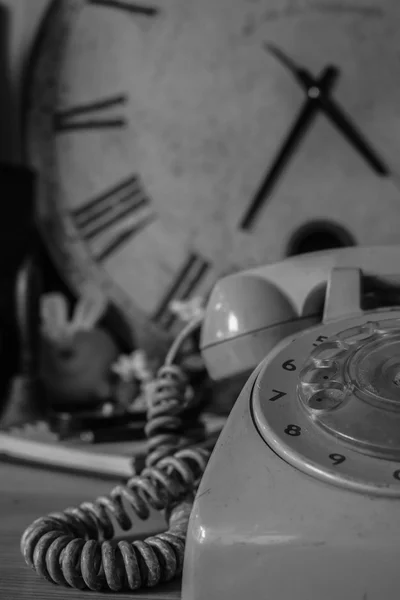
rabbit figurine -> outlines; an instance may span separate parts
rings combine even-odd
[[[107,306],[107,301],[102,292],[94,288],[87,290],[77,302],[71,318],[69,318],[69,310],[66,298],[58,293],[51,293],[43,296],[41,304],[41,328],[42,340],[41,377],[53,410],[79,410],[98,407],[112,397],[111,366],[119,355],[119,350],[115,341],[108,332],[97,325]]]

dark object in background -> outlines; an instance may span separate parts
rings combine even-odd
[[[0,416],[3,410],[10,379],[17,372],[19,348],[15,299],[16,279],[17,273],[28,254],[36,245],[36,237],[33,220],[35,176],[29,168],[11,165],[0,164],[0,336],[1,340],[0,351],[1,370],[0,379]]]
[[[19,349],[19,365],[18,374],[13,376],[11,385],[9,388],[2,417],[2,427],[13,424],[17,425],[21,423],[42,419],[48,414],[48,407],[42,383],[39,377],[40,369],[40,302],[42,291],[42,275],[38,260],[33,250],[17,272],[15,291],[15,298],[17,329],[17,337]]]
[[[144,439],[145,436],[144,427],[146,423],[146,413],[124,413],[108,416],[104,415],[99,411],[90,411],[92,412],[72,413],[61,412],[59,413],[51,413],[48,420],[51,431],[57,434],[61,440],[75,437],[79,437],[84,441],[95,443],[113,441],[124,441],[138,439]]]
[[[12,55],[11,49],[13,46],[12,32],[15,27],[13,23],[13,11],[18,13],[19,8],[13,9],[12,2],[8,2],[9,6],[5,6],[3,2],[0,2],[0,163],[10,163],[15,164],[20,162],[21,144],[19,129],[19,94],[18,85],[15,70],[11,67],[14,61]]]

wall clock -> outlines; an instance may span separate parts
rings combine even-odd
[[[101,285],[124,314],[138,345],[170,335],[175,321],[168,308],[169,301],[206,293],[219,274],[256,264],[272,262],[311,246],[392,243],[400,242],[400,39],[400,7],[396,0],[145,0],[67,0],[52,2],[41,26],[32,56],[25,103],[27,156],[39,173],[38,220],[43,236],[65,278],[76,291],[89,280]]]

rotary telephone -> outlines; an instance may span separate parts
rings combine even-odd
[[[21,545],[26,562],[45,578],[60,585],[93,590],[133,590],[167,581],[183,572],[182,600],[238,600],[243,598],[285,600],[296,597],[321,600],[388,600],[396,597],[400,527],[400,247],[348,248],[304,255],[222,278],[213,289],[203,320],[191,323],[176,339],[152,388],[146,432],[150,446],[145,469],[105,497],[38,519],[23,534]],[[190,394],[186,393],[185,373],[174,362],[183,339],[200,326],[202,355],[211,377],[220,382],[241,374],[248,378],[213,449],[185,425],[185,418],[190,412]],[[143,540],[110,542],[117,530],[129,530],[135,515],[145,519],[152,508],[165,511],[169,530]]]

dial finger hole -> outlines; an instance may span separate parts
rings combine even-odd
[[[332,388],[321,390],[311,396],[307,402],[307,407],[313,411],[329,411],[338,408],[342,404],[345,397],[343,389],[336,389],[332,387]]]
[[[337,375],[338,370],[335,364],[328,365],[330,366],[319,368],[310,368],[305,372],[301,374],[301,379],[302,383],[317,384],[329,385],[329,383],[333,381]]]
[[[342,343],[336,340],[328,341],[323,343],[312,351],[310,357],[314,364],[320,366],[324,365],[328,366],[332,359],[337,357],[343,352],[344,348]]]
[[[375,333],[377,332],[377,324],[373,322],[369,322],[363,325],[351,328],[345,331],[338,334],[337,337],[339,340],[343,340],[347,344],[356,344],[371,337]]]

